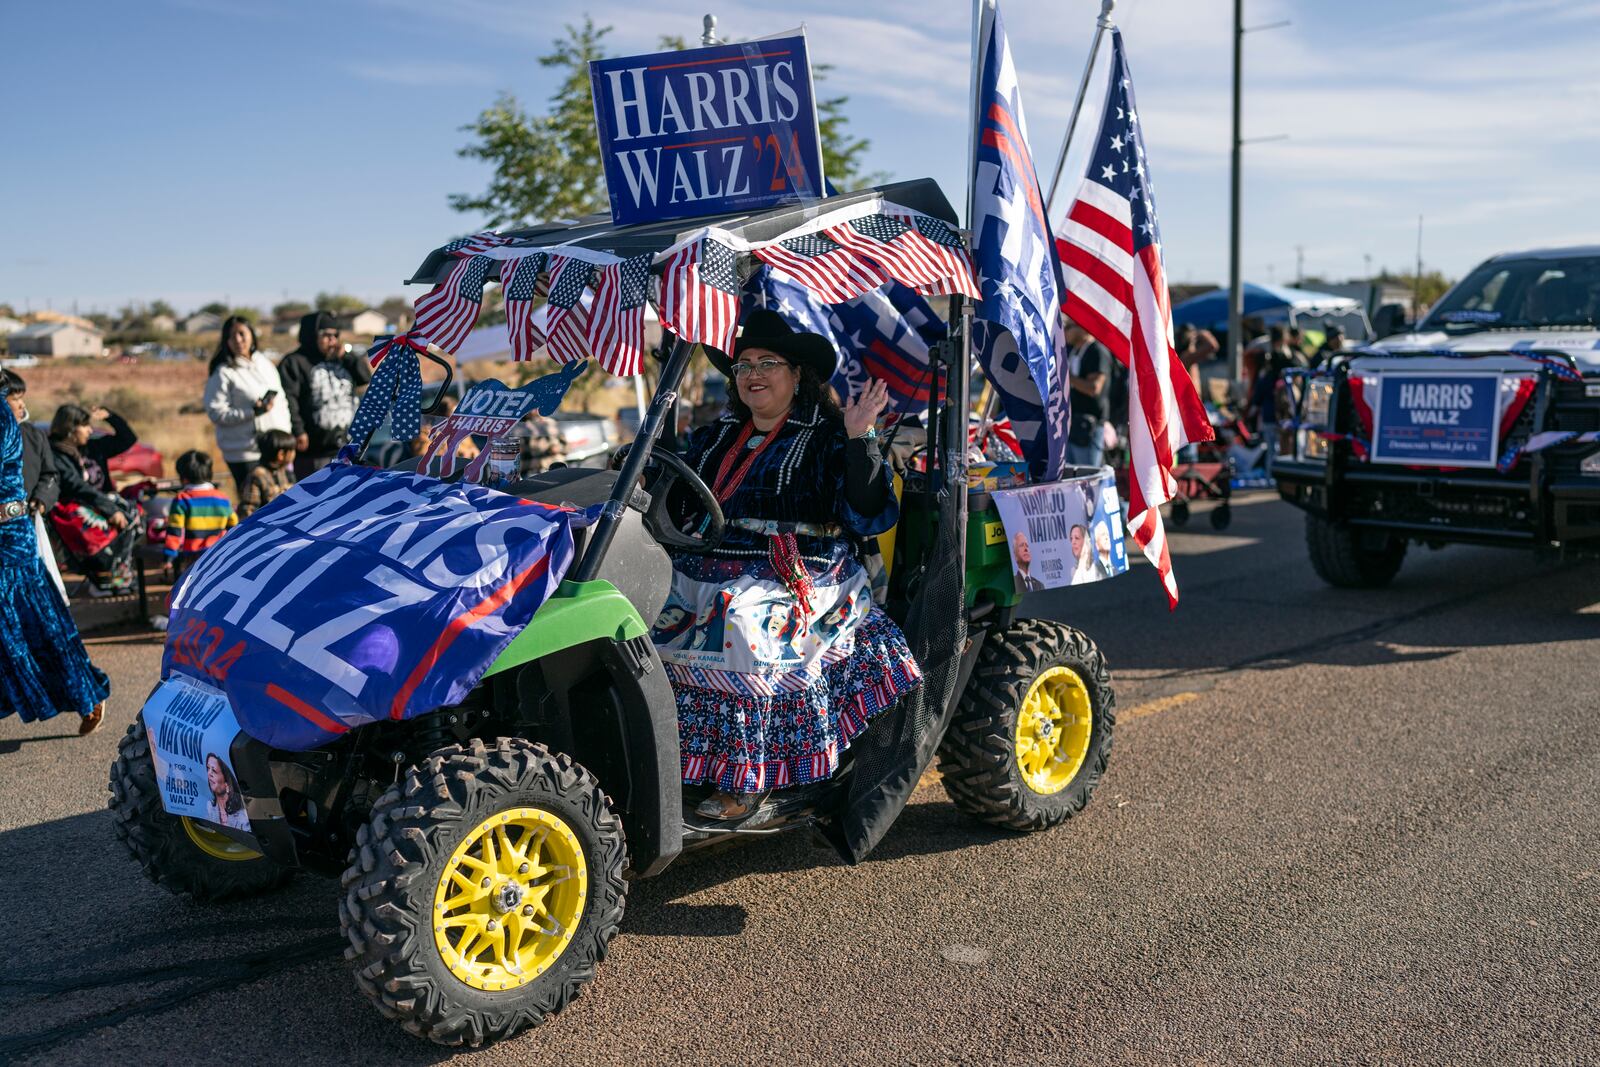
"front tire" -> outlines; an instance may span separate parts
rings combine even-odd
[[[1341,588],[1378,588],[1388,585],[1399,572],[1407,550],[1407,542],[1402,538],[1384,534],[1363,534],[1349,527],[1308,513],[1306,517],[1306,542],[1313,569],[1328,584]]]
[[[115,819],[115,831],[150,879],[173,893],[187,895],[200,902],[219,902],[263,894],[280,888],[292,878],[294,870],[273,861],[198,820],[169,814],[163,806],[142,715],[136,718],[119,743],[118,754],[110,773],[111,809]]]
[[[1084,809],[1104,772],[1111,748],[1115,717],[1115,699],[1105,658],[1086,635],[1061,623],[1029,618],[988,636],[939,751],[939,767],[946,792],[960,810],[986,823],[1018,831],[1039,831],[1056,825]]]
[[[344,873],[340,918],[358,985],[383,1013],[413,1033],[439,1044],[476,1046],[508,1037],[560,1011],[590,981],[619,925],[624,911],[626,851],[622,826],[593,775],[568,757],[522,739],[502,737],[489,746],[480,740],[441,749],[410,771],[376,803]]]

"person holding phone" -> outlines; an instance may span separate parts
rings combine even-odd
[[[257,350],[255,331],[248,320],[234,314],[224,322],[217,350],[211,360],[204,398],[205,411],[215,427],[217,444],[234,480],[236,491],[242,500],[251,469],[260,458],[257,443],[258,436],[268,430],[291,430],[291,423],[277,366]]]

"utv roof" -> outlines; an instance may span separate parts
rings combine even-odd
[[[521,247],[534,248],[574,245],[623,257],[665,251],[686,235],[712,225],[752,243],[770,242],[824,214],[844,208],[876,202],[895,205],[936,217],[952,226],[959,226],[959,218],[935,180],[923,178],[802,202],[787,204],[761,211],[703,217],[621,227],[613,225],[607,213],[564,222],[546,223],[501,234]],[[451,257],[440,247],[429,254],[406,283],[436,283],[447,274]]]

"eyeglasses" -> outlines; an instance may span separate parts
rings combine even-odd
[[[329,338],[336,339],[340,336],[338,330],[323,330],[318,333],[319,338]]]
[[[785,361],[776,359],[770,359],[754,362],[742,362],[733,364],[732,371],[735,378],[740,378],[755,375],[765,377],[777,370],[789,366]]]

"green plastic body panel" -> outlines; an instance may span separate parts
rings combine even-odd
[[[485,677],[588,641],[604,638],[620,641],[642,636],[649,632],[634,606],[609,582],[596,580],[587,582],[564,581],[553,595],[541,606],[532,620],[503,651],[485,673]]]
[[[980,600],[991,601],[1000,607],[1014,606],[1021,600],[1021,594],[1017,592],[1005,532],[997,509],[988,493],[969,493],[966,556],[966,604],[970,608]]]
[[[969,492],[965,573],[965,604],[969,609],[981,601],[990,601],[1001,607],[1014,606],[1022,598],[1015,588],[1010,559],[998,512],[989,493]],[[930,552],[938,517],[921,501],[908,498],[903,505],[896,547],[897,566],[912,566]]]

